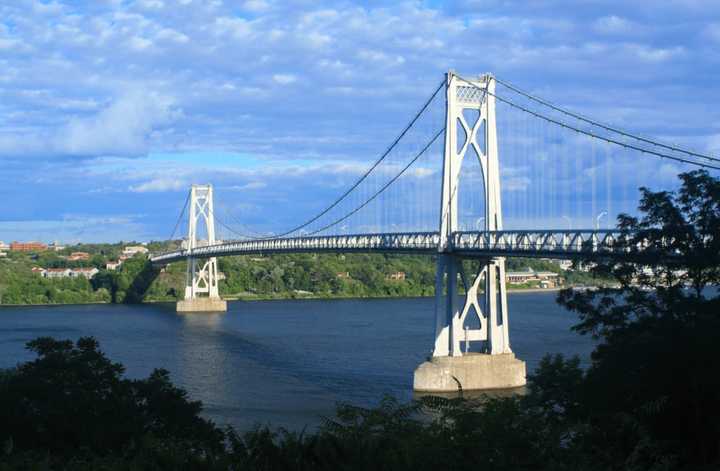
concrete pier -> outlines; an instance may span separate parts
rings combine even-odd
[[[468,353],[462,356],[444,356],[434,357],[429,361],[423,363],[415,370],[413,386],[414,390],[420,392],[445,392],[504,389],[520,387],[526,385],[526,367],[525,362],[517,359],[513,353],[506,353],[493,355],[480,353]]]
[[[225,300],[218,298],[195,298],[191,299],[178,301],[176,305],[176,311],[180,313],[201,312],[227,312],[227,303]]]

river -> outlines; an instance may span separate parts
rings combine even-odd
[[[206,415],[220,424],[231,424],[244,430],[257,423],[294,428],[317,424],[322,416],[332,415],[337,401],[370,407],[387,393],[404,400],[412,399],[412,371],[429,354],[433,340],[433,298],[402,299],[305,300],[229,302],[227,314],[175,314],[173,304],[127,305],[82,305],[15,307],[0,307],[0,368],[11,367],[34,356],[23,348],[26,342],[39,336],[76,340],[79,336],[95,336],[111,359],[124,363],[129,377],[146,377],[156,366],[170,370],[172,381],[188,390],[191,398],[204,401]],[[568,330],[577,318],[555,304],[555,293],[516,293],[509,294],[511,345],[517,356],[527,362],[528,371],[532,371],[545,353],[578,354],[587,362],[593,341]]]

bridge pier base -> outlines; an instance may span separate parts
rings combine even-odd
[[[434,357],[429,361],[422,363],[414,372],[413,390],[420,392],[452,392],[478,390],[506,389],[526,386],[526,367],[525,362],[516,358],[514,354],[510,352],[501,354],[468,353],[462,356],[444,356]]]
[[[227,312],[227,303],[225,300],[218,298],[194,298],[196,299],[179,300],[176,305],[176,312],[182,313],[201,312]]]

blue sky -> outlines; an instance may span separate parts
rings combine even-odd
[[[714,153],[720,152],[720,3],[700,0],[632,1],[539,1],[487,0],[395,2],[228,0],[116,0],[70,1],[0,0],[0,199],[0,240],[57,239],[66,242],[164,239],[169,236],[190,183],[211,181],[235,216],[266,230],[280,230],[307,216],[359,174],[383,150],[450,68],[472,75],[488,71],[572,109],[633,130]]]

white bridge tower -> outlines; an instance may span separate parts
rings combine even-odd
[[[187,245],[186,249],[188,252],[186,282],[184,299],[177,303],[177,312],[222,312],[227,310],[226,302],[219,297],[218,284],[217,261],[215,257],[203,259],[192,256],[193,251],[200,246],[216,244],[213,205],[213,189],[211,185],[195,185],[191,186],[189,202],[190,206]],[[204,223],[206,239],[198,240],[198,221]]]
[[[525,385],[525,363],[515,358],[510,348],[506,285],[505,280],[505,259],[498,257],[482,259],[477,273],[468,274],[463,266],[463,259],[452,252],[451,240],[459,227],[458,196],[463,160],[478,157],[484,183],[485,231],[502,230],[502,217],[497,129],[495,115],[495,79],[490,75],[484,75],[475,80],[466,80],[451,72],[446,75],[446,125],[440,219],[440,243],[437,262],[435,342],[431,359],[418,367],[415,372],[414,390],[429,392],[509,388]],[[480,327],[468,328],[468,316],[477,316],[473,324]]]

